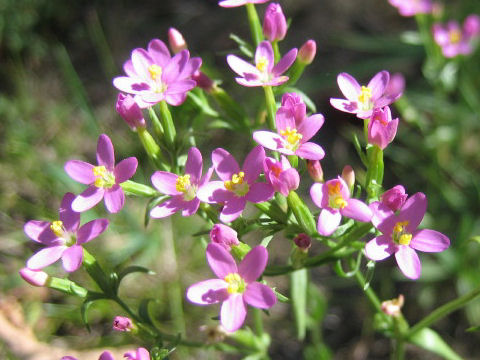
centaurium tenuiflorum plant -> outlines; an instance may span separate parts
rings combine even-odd
[[[475,39],[479,38],[480,30],[480,16],[473,14],[466,18],[462,27],[460,25],[457,21],[451,20],[446,24],[435,23],[432,28],[433,36],[436,43],[441,47],[442,53],[446,58],[451,58],[460,55],[469,55],[474,49],[472,45]]]

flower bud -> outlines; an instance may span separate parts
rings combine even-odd
[[[404,303],[404,296],[400,293],[399,297],[394,299],[382,302],[381,307],[382,311],[387,315],[397,317],[401,315],[401,308],[403,307]]]
[[[470,14],[465,20],[463,26],[464,33],[468,39],[476,36],[480,34],[480,16],[479,16],[475,14]]]
[[[263,26],[263,32],[265,37],[271,42],[276,41],[283,40],[286,34],[287,30],[287,23],[280,4],[276,3],[271,3],[267,8],[264,19]]]
[[[132,322],[130,318],[121,316],[116,316],[113,321],[113,329],[119,331],[125,332],[126,331],[131,331],[134,327]]]
[[[323,171],[319,160],[308,160],[307,158],[307,169],[309,174],[313,181],[317,182],[322,183],[324,182]]]
[[[132,130],[136,130],[137,127],[145,128],[146,126],[142,111],[131,95],[125,95],[121,93],[118,96],[116,106],[116,110],[124,120],[125,120]]]
[[[208,92],[210,92],[213,88],[215,84],[213,80],[209,78],[206,74],[201,71],[197,70],[192,76],[191,79],[195,81],[197,86],[202,89]]]
[[[271,184],[275,191],[280,192],[283,196],[288,196],[289,192],[298,188],[300,182],[300,178],[298,173],[296,169],[292,168],[288,160],[285,156],[282,156],[281,162],[267,156],[264,161],[264,171],[267,181]]]
[[[294,117],[296,127],[300,126],[300,125],[306,117],[306,105],[300,95],[296,93],[285,93],[282,97],[281,101],[281,105],[277,112],[276,116],[279,119],[283,117],[288,118]]]
[[[306,252],[311,246],[311,239],[308,235],[304,233],[300,233],[293,240],[296,246],[300,249]]]
[[[381,202],[395,212],[401,208],[405,202],[408,196],[405,191],[405,189],[402,185],[398,185],[384,192],[380,197]]]
[[[310,39],[303,44],[300,49],[297,57],[300,62],[306,65],[311,64],[313,61],[315,57],[316,53],[316,43],[314,40]]]
[[[232,246],[241,244],[238,239],[237,232],[228,226],[221,224],[215,224],[212,229],[210,233],[210,238],[212,242],[220,245],[228,251],[230,251]]]
[[[347,165],[343,168],[341,176],[347,185],[351,194],[352,194],[354,185],[355,183],[355,174],[353,168],[349,165]]]
[[[168,29],[168,39],[169,45],[173,53],[175,54],[185,49],[187,49],[187,44],[182,34],[176,29],[172,27]]]
[[[24,267],[26,268],[22,268],[19,272],[20,275],[25,281],[34,286],[41,287],[45,286],[49,278],[49,275],[43,271],[39,270],[34,270]]]
[[[368,142],[379,147],[380,149],[384,150],[390,142],[392,142],[397,132],[399,120],[398,118],[392,119],[390,107],[386,106],[383,109],[379,108],[374,110],[370,121],[368,125]]]

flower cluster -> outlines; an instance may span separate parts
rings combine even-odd
[[[451,58],[460,55],[465,55],[470,54],[473,50],[473,44],[475,40],[477,40],[480,34],[480,16],[473,14],[467,17],[464,22],[462,28],[457,21],[452,20],[445,24],[435,23],[432,29],[435,42],[441,47],[443,55],[447,58]]]

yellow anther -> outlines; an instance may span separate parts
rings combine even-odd
[[[229,273],[224,279],[228,284],[227,289],[228,294],[241,293],[245,290],[245,283],[241,276],[237,273]]]
[[[289,127],[288,126],[285,130],[281,130],[280,133],[287,141],[288,143],[292,145],[296,145],[303,137],[303,135],[298,133],[297,134],[297,129],[292,129]]]
[[[242,171],[237,174],[233,174],[231,180],[228,180],[224,182],[224,185],[227,190],[234,191],[236,187],[236,185],[240,185],[243,184],[244,176],[246,175]]]
[[[333,202],[336,208],[340,208],[342,209],[346,207],[347,206],[347,202],[340,196],[334,198]]]
[[[155,64],[153,64],[148,68],[149,74],[150,72],[150,77],[154,80],[161,78],[162,72],[162,68],[159,66]]]
[[[461,41],[462,35],[461,31],[457,30],[451,30],[449,34],[450,42],[455,44]]]
[[[369,87],[363,86],[362,85],[360,94],[358,97],[358,101],[363,104],[369,104],[370,100],[372,97],[372,91]]]
[[[54,234],[58,237],[62,237],[64,235],[64,231],[63,222],[59,220],[55,221],[53,221],[50,226],[50,228]]]
[[[399,238],[398,242],[402,245],[409,245],[412,239],[412,234],[402,234]]]
[[[93,172],[94,176],[101,176],[101,177],[105,176],[107,172],[106,167],[102,165],[103,166],[96,166],[93,168]]]
[[[190,179],[190,175],[187,174],[183,176],[179,176],[176,181],[176,190],[180,192],[186,192],[190,186],[191,184]]]
[[[404,222],[399,222],[395,224],[394,228],[394,232],[396,233],[400,233],[404,231],[404,229],[408,224],[410,222],[406,221],[402,221]]]
[[[267,68],[269,64],[267,57],[261,56],[256,63],[256,67],[259,71],[264,72]]]

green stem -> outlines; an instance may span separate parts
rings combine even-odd
[[[159,103],[162,125],[165,133],[165,137],[167,146],[172,150],[174,150],[174,146],[176,134],[176,130],[173,121],[167,102],[164,100]]]
[[[466,294],[443,305],[436,309],[412,327],[410,329],[407,334],[407,337],[410,337],[424,328],[428,327],[432,324],[454,311],[458,310],[464,306],[469,302],[480,296],[480,286]]]
[[[365,293],[370,302],[377,311],[381,313],[382,312],[381,307],[381,303],[379,299],[371,287],[369,287],[365,290],[364,291]],[[365,278],[363,276],[361,272],[357,271],[355,274],[355,277],[358,283],[362,289],[364,289],[366,284]]]
[[[253,308],[253,317],[255,329],[255,331],[258,337],[261,337],[264,331],[263,325],[263,321],[262,317],[261,310],[257,308]]]
[[[275,98],[272,87],[270,86],[265,86],[263,87],[265,94],[266,101],[267,117],[268,125],[270,129],[270,130],[275,131],[276,128],[275,123],[276,105]]]
[[[260,24],[259,18],[254,4],[252,3],[248,3],[244,6],[246,7],[249,24],[252,36],[252,38],[255,47],[264,39],[262,26]]]
[[[405,321],[402,319],[398,319],[394,316],[394,332],[395,340],[394,351],[392,355],[392,360],[404,360],[405,358],[405,346],[404,335],[402,331],[400,322],[401,320]]]
[[[111,285],[105,273],[98,263],[94,256],[89,253],[84,247],[83,250],[83,264],[87,272],[97,284],[102,291],[109,297],[113,296],[114,290],[110,285]]]
[[[54,289],[70,295],[74,295],[84,298],[88,295],[88,290],[78,285],[74,282],[70,280],[53,277],[49,277],[45,285],[46,287]]]
[[[149,116],[153,126],[154,130],[155,133],[158,138],[158,139],[162,139],[164,136],[164,130],[156,113],[153,107],[153,106],[149,108],[148,107]]]
[[[169,169],[163,156],[161,152],[160,148],[146,128],[140,127],[136,129],[140,139],[140,140],[147,154],[155,166],[163,170],[168,171]]]
[[[280,59],[281,56],[278,44],[278,40],[272,43],[272,45],[274,53],[274,62],[277,63]]]

